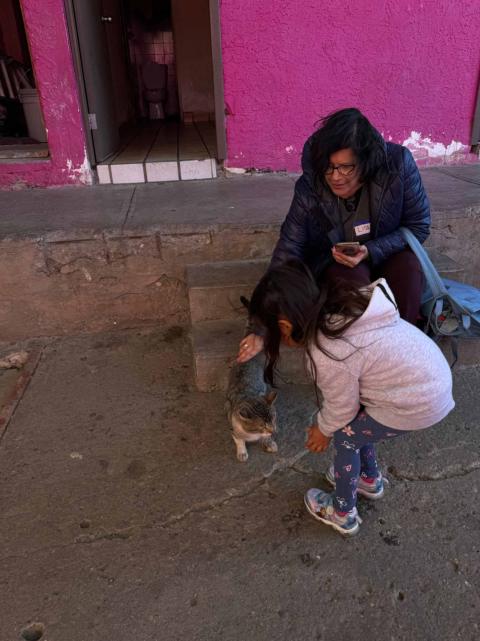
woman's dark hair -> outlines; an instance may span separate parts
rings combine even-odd
[[[342,149],[350,148],[357,157],[360,177],[363,182],[369,182],[382,165],[386,165],[385,142],[380,133],[374,128],[366,117],[357,108],[347,108],[332,113],[320,120],[321,125],[312,137],[312,159],[316,183],[325,184],[325,173],[330,162],[330,155]]]
[[[264,349],[266,357],[265,380],[273,385],[274,381],[274,374],[279,355],[281,336],[278,320],[283,317],[292,323],[292,339],[303,346],[311,361],[309,347],[312,343],[321,351],[331,358],[338,360],[321,345],[318,336],[319,332],[329,338],[341,338],[346,329],[364,312],[369,302],[369,297],[356,286],[348,281],[336,281],[333,285],[327,282],[319,286],[307,266],[300,261],[292,260],[268,271],[259,282],[252,295],[249,308],[251,320],[265,328]]]

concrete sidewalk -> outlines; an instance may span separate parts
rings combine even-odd
[[[478,435],[479,368],[462,369],[455,373],[456,410],[439,426],[380,447],[380,459],[391,480],[384,499],[376,503],[359,502],[364,521],[357,538],[345,540],[307,515],[302,503],[303,491],[313,485],[325,486],[321,474],[328,464],[329,455],[308,455],[303,448],[304,431],[315,408],[311,387],[281,387],[278,402],[280,431],[278,455],[268,455],[252,445],[248,464],[237,463],[223,408],[223,394],[191,392],[191,352],[182,327],[160,330],[138,330],[26,343],[28,350],[39,350],[38,364],[0,440],[0,542],[0,641],[40,638],[44,641],[326,641],[370,639],[381,641],[475,641],[479,638],[480,583],[478,531],[480,520],[476,498],[480,488],[480,449]],[[37,622],[37,634],[24,627]]]
[[[48,242],[82,240],[104,233],[110,236],[135,236],[158,232],[189,233],[219,229],[223,226],[278,226],[284,219],[293,195],[293,185],[298,176],[293,174],[265,173],[223,178],[213,180],[117,186],[74,187],[0,192],[2,214],[0,218],[0,239],[20,239],[31,238]],[[468,214],[472,217],[480,215],[480,163],[470,165],[433,167],[421,169],[422,178],[431,202],[433,218],[447,213],[454,218]]]

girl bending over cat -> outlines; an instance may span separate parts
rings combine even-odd
[[[305,493],[305,506],[314,517],[345,535],[353,535],[359,530],[359,519],[356,507],[357,493],[371,500],[380,499],[384,492],[384,482],[376,460],[374,443],[395,438],[436,424],[454,408],[450,367],[437,345],[417,328],[400,318],[393,295],[384,278],[361,288],[347,281],[318,286],[307,267],[299,261],[291,261],[267,272],[254,291],[250,304],[251,319],[264,327],[265,379],[272,384],[281,342],[305,350],[310,371],[317,387],[321,390],[323,400],[316,425],[309,427],[306,447],[313,452],[322,452],[334,440],[334,463],[327,473],[327,479],[335,490],[330,494],[314,488]]]

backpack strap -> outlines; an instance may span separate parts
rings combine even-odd
[[[448,292],[441,278],[429,257],[427,253],[413,233],[408,228],[402,227],[399,230],[407,243],[418,259],[420,263],[427,282],[431,290],[434,299],[438,299],[448,294]]]

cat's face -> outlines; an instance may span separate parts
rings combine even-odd
[[[251,434],[258,434],[266,437],[271,435],[277,430],[276,419],[276,412],[274,404],[277,395],[276,392],[271,392],[266,395],[244,400],[240,405],[237,412],[237,419],[245,431]]]

